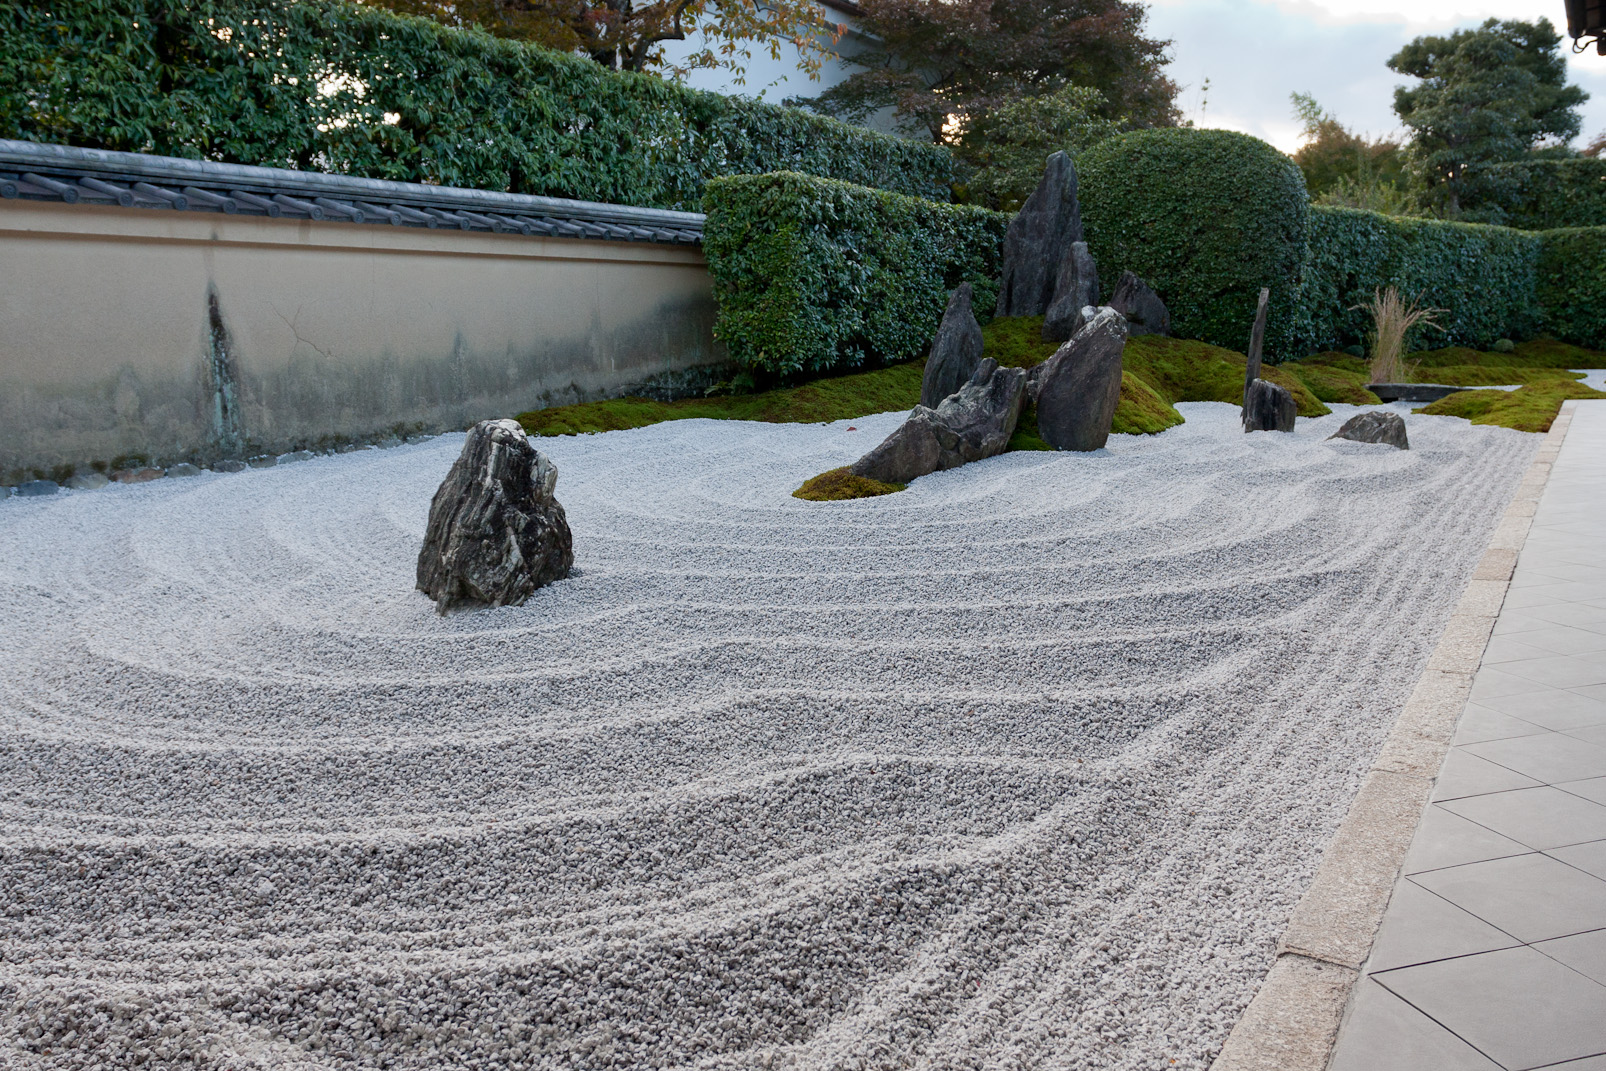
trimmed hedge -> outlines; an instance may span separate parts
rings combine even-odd
[[[1606,349],[1606,226],[1551,230],[1541,234],[1542,248],[1537,274],[1537,297],[1544,310],[1546,329],[1562,341],[1597,349]]]
[[[1482,349],[1501,337],[1526,338],[1540,330],[1541,309],[1534,295],[1542,243],[1539,235],[1500,227],[1391,216],[1347,208],[1315,207],[1310,220],[1310,256],[1305,270],[1301,335],[1308,351],[1334,350],[1365,342],[1371,315],[1353,307],[1370,300],[1376,289],[1394,285],[1404,297],[1447,310],[1436,317],[1441,330],[1418,329],[1409,344],[1471,345]]]
[[[589,60],[338,0],[15,0],[0,7],[0,136],[81,146],[657,207],[696,209],[707,177],[790,169],[948,201],[952,162],[946,147],[888,137],[806,112],[693,90],[652,76],[612,72]]]
[[[1579,157],[1566,159],[1524,161],[1491,165],[1480,169],[1479,175],[1489,192],[1480,202],[1469,207],[1469,212],[1484,216],[1491,222],[1526,230],[1606,226],[1606,158]]]
[[[1262,140],[1230,131],[1174,128],[1137,131],[1102,141],[1078,156],[1082,216],[1103,285],[1111,288],[1123,270],[1131,270],[1148,282],[1169,306],[1174,334],[1241,351],[1247,346],[1261,286],[1273,289],[1265,351],[1271,358],[1297,356],[1295,326],[1310,209],[1302,172],[1289,158]]]
[[[1003,238],[1010,216],[977,207],[945,204],[795,173],[717,178],[706,185],[704,247],[719,308],[715,334],[743,366],[782,376],[924,357],[952,288],[967,280],[975,287],[975,307],[984,310],[995,304]]]

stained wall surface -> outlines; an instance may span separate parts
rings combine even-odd
[[[724,358],[711,336],[715,310],[703,255],[697,247],[367,225],[11,200],[0,202],[0,482],[137,458],[159,463],[269,453],[400,433],[457,429],[484,418],[636,391],[658,392],[711,375]]]

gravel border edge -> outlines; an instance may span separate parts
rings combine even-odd
[[[1324,855],[1311,886],[1296,906],[1265,980],[1228,1037],[1210,1071],[1325,1071],[1354,986],[1371,947],[1465,704],[1533,518],[1577,405],[1569,400],[1562,407],[1495,532],[1424,671],[1361,786],[1349,812]]]

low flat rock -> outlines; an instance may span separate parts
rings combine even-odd
[[[1270,431],[1293,432],[1297,417],[1297,406],[1291,394],[1286,389],[1257,377],[1246,389],[1242,420],[1245,432],[1258,431]]]
[[[1069,155],[1060,150],[1048,158],[1043,178],[1007,228],[1004,243],[1001,282],[995,314],[999,316],[1042,316],[1057,293],[1057,272],[1071,245],[1084,239],[1077,195],[1078,178]]]
[[[1357,442],[1388,445],[1404,450],[1410,449],[1405,421],[1398,413],[1373,411],[1359,414],[1350,418],[1329,439],[1344,439]]]
[[[1096,263],[1084,241],[1070,243],[1058,268],[1053,299],[1048,307],[1041,335],[1047,341],[1068,341],[1083,324],[1082,312],[1084,308],[1098,305],[1099,287]]]
[[[1124,317],[1111,307],[1084,310],[1091,314],[1076,334],[1040,366],[1035,378],[1038,431],[1044,441],[1061,450],[1088,451],[1101,449],[1107,443],[1120,393],[1122,374],[1122,355],[1129,327]]]
[[[1026,371],[1019,368],[1000,368],[992,358],[983,358],[970,380],[958,391],[943,400],[935,409],[917,404],[906,421],[884,441],[849,468],[854,475],[883,482],[905,484],[934,471],[945,470],[1001,453],[1013,434],[1025,400]]]
[[[1169,336],[1171,332],[1169,312],[1159,295],[1142,279],[1130,271],[1122,273],[1108,304],[1126,317],[1129,324],[1128,335],[1135,336],[1150,334]]]
[[[461,453],[432,499],[424,543],[417,562],[417,587],[435,600],[440,613],[463,608],[520,604],[541,587],[568,576],[573,564],[572,535],[563,509],[554,496],[558,471],[549,458],[532,447],[523,429],[514,419],[484,420],[470,430]]]
[[[1424,402],[1433,402],[1469,388],[1442,384],[1418,383],[1369,383],[1366,389],[1372,392],[1382,401],[1386,403],[1398,401]]]
[[[982,359],[983,335],[972,309],[972,286],[967,282],[957,287],[950,296],[945,312],[928,356],[922,381],[921,404],[934,409],[948,396],[960,390],[970,379]]]

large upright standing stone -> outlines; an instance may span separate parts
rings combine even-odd
[[[1169,336],[1171,329],[1169,312],[1158,294],[1133,272],[1125,271],[1121,276],[1112,294],[1109,304],[1128,320],[1130,336],[1150,334]]]
[[[1122,376],[1122,353],[1127,337],[1127,320],[1112,308],[1100,308],[1079,331],[1045,362],[1037,381],[1036,405],[1040,438],[1060,450],[1092,451],[1103,447],[1110,433],[1115,410],[1119,401]]]
[[[1082,325],[1081,310],[1087,306],[1098,306],[1099,290],[1096,263],[1084,241],[1070,243],[1057,270],[1055,295],[1047,311],[1041,335],[1047,341],[1068,341]]]
[[[1002,316],[1034,316],[1044,314],[1055,295],[1059,267],[1070,245],[1083,239],[1077,192],[1077,176],[1070,157],[1062,150],[1049,157],[1045,173],[1038,186],[1006,229],[1003,254],[1003,271],[995,315]]]
[[[961,284],[951,295],[925,366],[921,394],[921,405],[934,409],[947,397],[961,389],[971,378],[982,358],[983,336],[972,310],[972,286],[967,282]]]
[[[417,587],[435,600],[440,613],[465,607],[520,604],[539,588],[567,576],[573,563],[572,537],[563,508],[554,497],[557,471],[551,460],[532,447],[522,427],[512,419],[482,421],[469,432],[462,451],[432,500],[424,543],[417,562]]]
[[[1018,368],[1000,368],[992,358],[983,358],[970,380],[958,391],[943,400],[935,409],[917,404],[906,421],[885,440],[849,468],[853,475],[888,483],[904,484],[934,471],[945,470],[1001,453],[1013,434],[1025,401],[1025,370]]]

